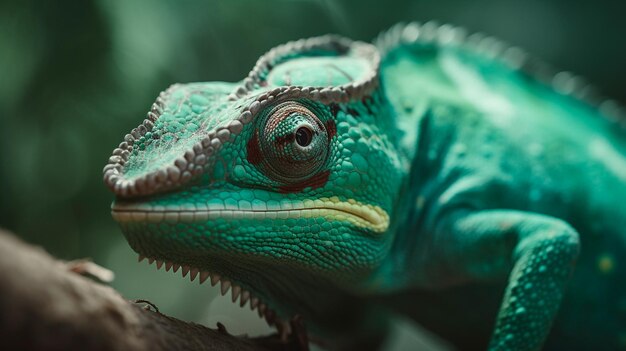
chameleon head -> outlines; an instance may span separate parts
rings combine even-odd
[[[158,97],[146,120],[131,132],[115,150],[104,170],[104,181],[117,197],[111,209],[132,248],[141,255],[167,262],[166,268],[181,266],[195,278],[198,273],[202,281],[212,276],[213,283],[221,279],[223,290],[233,285],[233,294],[241,295],[242,306],[249,298],[252,305],[286,318],[306,308],[307,294],[332,286],[348,290],[375,270],[388,251],[391,208],[397,197],[400,172],[394,141],[386,132],[390,112],[378,90],[377,71],[379,59],[376,49],[371,45],[332,36],[326,36],[288,43],[275,48],[262,57],[246,79],[239,83],[196,83],[172,86]]]

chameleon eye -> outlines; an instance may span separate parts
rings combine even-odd
[[[313,137],[312,133],[314,133],[307,127],[299,127],[296,132],[295,137],[295,139],[298,145],[302,147],[306,147],[310,144]]]
[[[259,136],[264,163],[263,167],[271,177],[283,181],[298,180],[310,176],[320,169],[326,159],[328,151],[328,136],[325,126],[313,112],[301,104],[294,102],[286,102],[277,106],[269,112],[268,116]]]

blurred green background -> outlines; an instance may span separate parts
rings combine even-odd
[[[401,1],[261,0],[151,1],[102,0],[98,1],[25,1],[0,4],[0,226],[14,231],[26,240],[43,246],[54,255],[67,259],[93,257],[95,261],[114,270],[118,276],[113,285],[128,298],[145,298],[154,302],[166,313],[185,319],[213,325],[219,319],[236,332],[260,333],[265,330],[261,321],[241,322],[243,312],[222,300],[213,301],[217,289],[182,282],[180,276],[158,271],[144,263],[139,266],[108,213],[112,196],[102,184],[101,171],[112,150],[129,130],[140,123],[157,94],[171,83],[214,80],[235,81],[242,79],[260,55],[272,47],[289,40],[332,32],[363,40],[370,40],[380,31],[399,21],[434,19],[464,26],[472,32],[481,31],[522,47],[560,68],[581,74],[600,87],[602,92],[622,102],[626,101],[626,25],[623,2],[603,0],[599,1]]]

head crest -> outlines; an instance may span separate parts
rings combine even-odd
[[[104,169],[104,181],[118,196],[125,197],[143,196],[169,190],[187,182],[211,168],[215,155],[222,145],[240,132],[258,113],[268,106],[288,99],[305,98],[323,103],[342,102],[359,99],[371,93],[377,86],[380,57],[376,48],[372,45],[332,35],[328,35],[286,43],[274,48],[260,58],[250,73],[228,98],[232,103],[230,107],[216,111],[211,110],[211,97],[205,95],[208,83],[196,83],[173,86],[159,96],[144,122],[130,133],[113,153]],[[193,123],[202,126],[193,131],[187,130],[183,137],[176,134],[171,142],[147,140],[151,148],[160,148],[152,151],[152,161],[140,156],[147,153],[141,148],[148,132],[154,137],[153,130],[157,124],[163,127],[167,126],[170,119],[180,120],[180,108],[187,104],[191,112],[196,107],[203,112],[194,113]],[[129,160],[134,150],[133,166],[129,168]],[[202,122],[209,114],[211,120]]]
[[[314,99],[320,99],[324,102],[337,101],[347,101],[351,99],[359,99],[363,96],[369,94],[376,86],[378,82],[378,73],[380,58],[378,51],[373,45],[348,39],[334,35],[328,35],[290,42],[273,48],[259,59],[247,77],[242,83],[230,96],[232,101],[246,96],[253,91],[265,88],[284,89],[290,87],[296,87],[303,91],[314,93]]]

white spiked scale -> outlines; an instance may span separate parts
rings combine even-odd
[[[168,261],[159,260],[154,258],[148,258],[148,264],[156,263],[157,270],[165,267],[166,272],[172,270],[175,274],[180,268],[183,278],[188,275],[192,282],[198,277],[199,283],[202,284],[208,279],[213,287],[219,282],[221,283],[220,289],[221,295],[226,295],[230,289],[231,292],[232,302],[236,304],[239,299],[239,306],[244,307],[248,301],[251,310],[257,309],[258,314],[260,318],[264,318],[270,326],[275,325],[282,339],[286,340],[291,331],[290,324],[277,318],[275,311],[268,307],[259,297],[255,296],[249,291],[225,277],[218,274],[207,271],[201,271],[197,268],[186,265],[182,265]],[[146,257],[140,254],[137,261],[142,262]]]

